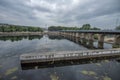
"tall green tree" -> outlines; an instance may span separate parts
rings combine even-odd
[[[91,29],[91,25],[89,24],[84,24],[81,29],[84,30],[90,30]]]

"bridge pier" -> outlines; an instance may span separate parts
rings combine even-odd
[[[76,39],[76,33],[74,31],[72,34],[72,40],[75,41]]]
[[[88,40],[88,47],[93,49],[94,47],[94,43],[93,45],[94,41],[92,40]]]
[[[93,33],[89,33],[88,36],[88,40],[92,40],[93,42],[94,38],[94,34]]]
[[[94,35],[98,34],[98,37],[95,38],[98,39],[98,48],[101,48],[101,50],[104,46],[104,38],[106,34],[110,35],[113,34],[111,35],[116,35],[114,41],[113,47],[115,47],[120,48],[120,34],[119,36],[120,32],[120,31],[100,31],[96,30],[92,31],[94,30],[88,31],[82,30],[78,31],[72,30],[74,31],[69,30],[71,31],[60,31],[59,35],[60,35],[66,38],[71,40],[72,41],[83,44],[84,45],[91,46],[95,47],[93,45],[94,39]]]
[[[76,38],[76,32],[74,32],[73,35],[74,38]]]
[[[69,33],[66,32],[66,38],[69,38]]]
[[[69,33],[65,32],[65,37],[68,38],[68,34]]]
[[[79,43],[82,43],[82,33],[79,33]]]
[[[65,37],[65,32],[62,32],[62,36]]]
[[[103,34],[99,34],[98,41],[98,48],[103,49],[104,47],[104,39],[105,35]]]
[[[115,35],[114,44],[113,43],[113,48],[120,48],[120,35]]]
[[[86,38],[86,34],[84,33],[82,33],[81,38]]]
[[[94,39],[94,34],[93,33],[89,33],[88,36],[88,46],[89,48],[93,48],[95,46],[93,45]]]
[[[86,46],[87,42],[87,34],[86,33],[82,33],[82,44]]]
[[[79,43],[80,41],[80,34],[78,33],[76,33],[76,38],[75,36],[76,40],[76,43]]]
[[[72,34],[73,33],[69,32],[69,37],[70,41],[72,38]]]
[[[69,40],[71,38],[71,34],[72,33],[68,32],[69,36]]]

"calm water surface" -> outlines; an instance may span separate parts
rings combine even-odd
[[[57,67],[47,68],[34,69],[22,70],[21,67],[19,57],[21,54],[38,53],[44,54],[44,52],[63,51],[68,51],[85,50],[89,50],[82,45],[79,45],[73,42],[63,38],[44,35],[45,36],[33,36],[11,37],[0,37],[0,80],[120,80],[120,63],[114,59],[110,60],[95,61],[91,61],[88,63],[73,65]],[[112,48],[112,45],[106,43],[104,48]],[[94,46],[97,46],[97,42],[94,42]]]

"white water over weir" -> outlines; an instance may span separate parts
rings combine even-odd
[[[81,60],[92,58],[108,57],[120,57],[120,48],[116,48],[118,49],[112,49],[98,50],[93,50],[79,51],[67,51],[53,52],[49,52],[42,54],[39,53],[38,55],[37,53],[25,54],[21,55],[20,58],[22,64],[29,63],[34,63],[38,62],[36,63],[40,62],[38,63],[42,62],[40,63],[44,62],[57,61],[68,60],[83,59]]]

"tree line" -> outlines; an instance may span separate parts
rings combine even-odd
[[[65,30],[100,30],[100,28],[93,27],[93,29],[90,24],[85,24],[81,27],[71,27],[59,26],[52,26],[48,27],[49,32],[50,31],[54,31]]]
[[[0,32],[42,32],[43,31],[42,28],[38,27],[26,26],[15,25],[5,24],[0,24]]]

